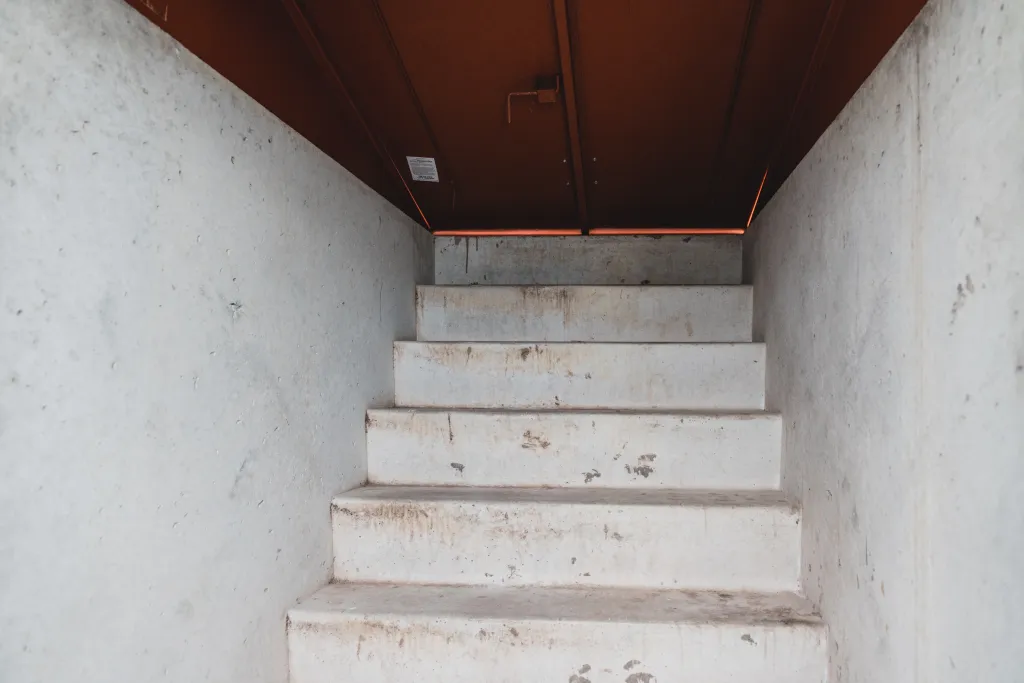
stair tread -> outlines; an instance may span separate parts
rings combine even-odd
[[[781,413],[774,411],[751,409],[692,409],[594,408],[522,408],[518,407],[500,408],[478,407],[435,407],[431,406],[415,407],[371,408],[367,410],[367,416],[382,415],[390,413],[421,413],[425,414],[468,413],[480,415],[492,414],[497,415],[513,414],[522,415],[535,414],[549,416],[565,415],[584,416],[592,415],[597,416],[617,415],[642,417],[647,416],[662,416],[684,418],[701,418],[749,420],[754,419],[781,419]]]
[[[820,627],[822,622],[807,599],[792,592],[765,593],[619,588],[543,587],[504,587],[343,582],[330,584],[302,602],[290,611],[291,622],[327,624],[351,620],[357,616],[380,616],[548,621],[666,623],[801,626]]]
[[[784,493],[776,490],[730,490],[603,488],[477,487],[445,486],[369,485],[340,494],[333,499],[335,508],[351,503],[388,501],[410,503],[449,502],[463,502],[489,504],[539,504],[572,505],[734,507],[783,507],[796,509],[796,503]]]

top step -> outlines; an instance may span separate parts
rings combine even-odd
[[[740,236],[675,236],[653,237],[614,236],[578,237],[435,238],[435,285],[736,285],[742,281],[742,244]]]

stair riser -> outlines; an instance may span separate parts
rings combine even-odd
[[[396,405],[401,406],[492,408],[555,408],[702,409],[761,410],[764,405],[764,346],[760,344],[488,344],[397,342],[394,347]]]
[[[367,683],[410,681],[446,683],[521,683],[525,681],[569,681],[573,683],[789,683],[820,683],[825,680],[826,652],[823,629],[802,625],[749,626],[726,624],[688,625],[553,621],[493,620],[385,616],[362,619],[355,617],[327,625],[291,624],[289,631],[291,683],[336,683],[340,678]]]
[[[333,509],[336,580],[430,583],[439,584],[562,585],[780,591],[798,589],[800,536],[798,512],[783,506],[711,506],[563,504],[478,501],[388,501],[340,498]]]
[[[641,342],[750,342],[752,332],[752,287],[417,287],[417,340],[424,341]]]
[[[370,483],[485,486],[574,486],[632,488],[774,489],[780,484],[781,419],[775,415],[693,415],[542,412],[538,413],[507,412],[372,410],[367,413],[367,451]]]
[[[742,277],[742,240],[739,236],[691,237],[666,237],[662,238],[598,236],[592,237],[439,238],[435,238],[435,283],[444,285],[739,285]]]

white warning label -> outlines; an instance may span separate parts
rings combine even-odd
[[[419,157],[407,156],[407,160],[411,174],[412,180],[416,181],[431,182],[439,182],[438,172],[435,159],[431,157]]]

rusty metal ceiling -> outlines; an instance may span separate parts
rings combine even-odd
[[[922,0],[517,0],[127,0],[134,7],[388,199],[432,230],[588,230],[604,228],[744,229],[763,185],[761,205],[771,196],[922,7]],[[415,178],[408,157],[428,158],[415,164]]]

